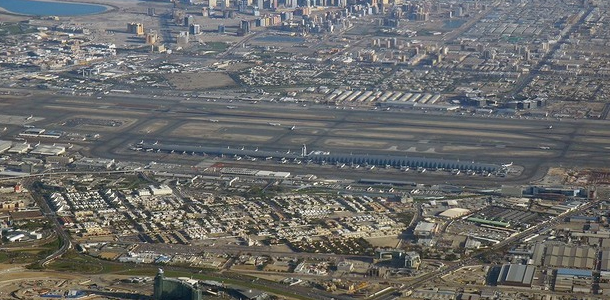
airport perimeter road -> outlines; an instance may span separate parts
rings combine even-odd
[[[88,155],[122,160],[159,161],[161,155],[129,151],[129,145],[144,140],[165,143],[230,147],[258,148],[273,151],[299,151],[304,143],[309,149],[349,154],[379,154],[418,157],[429,157],[501,164],[511,162],[525,167],[523,174],[511,181],[526,181],[543,176],[548,166],[573,166],[594,167],[610,164],[607,152],[610,146],[608,122],[588,120],[522,119],[493,116],[477,116],[407,110],[403,111],[387,111],[287,104],[207,101],[201,98],[188,100],[130,97],[109,97],[102,99],[90,99],[62,96],[41,96],[15,103],[5,109],[4,114],[44,116],[45,120],[33,124],[47,129],[92,135],[99,134],[99,139],[70,142],[84,147],[83,152]],[[91,125],[67,126],[66,121],[76,119],[121,120],[113,126]],[[24,128],[13,125],[1,138],[14,137]],[[172,156],[172,161],[192,162],[203,158]],[[479,178],[485,182],[510,182],[510,178]],[[380,172],[366,172],[367,176],[391,176]],[[322,172],[341,174],[337,169],[323,171]],[[37,138],[27,138],[32,143]],[[54,139],[45,142],[61,142]]]

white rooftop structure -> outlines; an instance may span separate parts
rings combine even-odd
[[[446,210],[440,214],[438,215],[441,217],[447,218],[451,219],[458,218],[467,214],[470,212],[468,209],[460,208],[451,208]]]
[[[35,149],[30,152],[32,154],[36,154],[49,156],[53,155],[53,156],[62,154],[66,152],[66,148],[64,146],[46,145],[37,145]]]
[[[0,153],[4,152],[9,149],[11,148],[13,143],[11,141],[1,140],[0,141]]]
[[[156,187],[152,185],[150,185],[149,188],[151,192],[152,195],[170,195],[174,192],[172,190],[169,186],[165,185],[162,185],[158,187]]]
[[[29,143],[16,143],[7,151],[10,153],[15,153],[20,154],[27,153],[31,148],[31,147]]]

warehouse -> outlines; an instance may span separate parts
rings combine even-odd
[[[437,225],[436,223],[432,223],[420,221],[416,226],[414,230],[414,235],[420,237],[429,237],[435,234],[437,229]]]
[[[12,141],[0,140],[0,153],[2,153],[6,151],[12,147]]]
[[[596,251],[593,247],[583,246],[557,245],[548,245],[546,249],[546,254],[544,260],[545,266],[552,267],[574,268],[583,269],[593,269],[596,256]]]
[[[535,271],[535,267],[530,265],[505,264],[502,267],[496,283],[499,286],[512,286],[531,287]]]
[[[593,282],[593,275],[591,270],[573,269],[557,269],[554,288],[555,291],[564,292],[569,292],[590,293]]]
[[[39,145],[29,153],[33,154],[49,156],[56,156],[62,154],[66,152],[66,148],[64,146],[46,145]]]
[[[468,209],[460,208],[450,208],[439,214],[439,217],[450,219],[453,219],[461,217],[466,215],[470,212]]]

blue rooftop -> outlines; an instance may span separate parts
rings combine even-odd
[[[592,270],[574,269],[561,268],[557,270],[557,275],[569,276],[586,277],[591,277],[592,275]]]

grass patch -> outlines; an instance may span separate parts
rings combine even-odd
[[[80,254],[74,250],[70,250],[64,254],[61,258],[56,260],[48,266],[49,269],[64,272],[69,272],[91,274],[114,273],[119,273],[132,267],[131,265],[102,260],[86,255]]]
[[[202,46],[202,50],[207,51],[212,51],[223,52],[227,50],[230,46],[227,43],[223,42],[206,42],[205,45]]]
[[[0,36],[13,35],[32,33],[37,31],[36,28],[30,26],[26,24],[16,23],[7,23],[3,25],[0,25]]]

